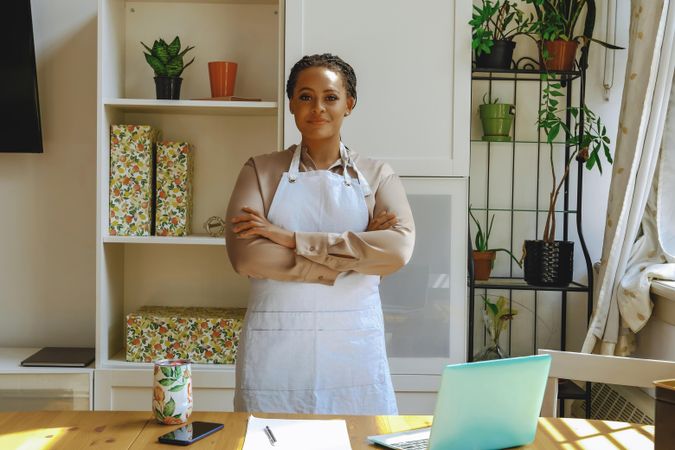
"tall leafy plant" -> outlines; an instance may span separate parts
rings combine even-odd
[[[551,81],[548,74],[542,74],[544,85],[542,91],[541,108],[539,114],[537,125],[544,133],[549,149],[549,158],[552,183],[547,214],[543,236],[543,241],[554,242],[556,229],[555,208],[560,192],[568,176],[572,162],[577,158],[585,162],[585,167],[590,171],[596,166],[601,174],[603,157],[609,164],[613,162],[610,150],[610,140],[608,136],[606,127],[598,116],[585,105],[568,107],[560,107],[560,98],[565,95],[561,92],[562,86],[559,81]],[[564,141],[571,149],[569,157],[564,163],[561,175],[557,175],[554,160],[554,143],[561,133],[564,137]],[[568,110],[574,120],[574,125],[570,128],[562,117]]]

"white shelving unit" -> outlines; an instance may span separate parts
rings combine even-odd
[[[139,1],[99,0],[98,102],[97,341],[95,409],[148,409],[152,382],[152,364],[126,362],[124,348],[125,316],[144,305],[245,307],[248,294],[248,281],[233,272],[227,260],[224,238],[213,238],[206,234],[202,224],[211,216],[224,217],[229,197],[241,167],[250,156],[277,150],[281,144],[283,92],[283,0],[143,0]],[[192,235],[184,237],[138,237],[110,236],[108,232],[109,132],[111,124],[149,124],[161,130],[162,139],[188,141],[195,150]],[[185,56],[196,61],[184,71],[180,100],[156,100],[153,73],[144,58],[141,42],[151,45],[156,38],[171,40],[178,34],[183,46],[196,46]],[[200,364],[193,367],[196,409],[227,410],[232,408],[231,396],[234,386],[234,366]],[[239,63],[234,95],[262,101],[205,101],[210,95],[207,61],[227,60]]]

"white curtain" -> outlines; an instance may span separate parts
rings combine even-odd
[[[652,306],[649,296],[649,285],[652,278],[675,279],[675,265],[662,263],[666,261],[675,262],[675,232],[672,221],[675,217],[675,157],[664,147],[663,158],[657,171],[664,127],[672,85],[675,60],[673,41],[675,30],[675,6],[668,0],[632,0],[628,58],[609,198],[600,272],[596,282],[596,303],[590,326],[581,352],[627,356],[634,350],[635,334],[645,325],[651,314]],[[665,147],[672,146],[672,141],[664,140]]]

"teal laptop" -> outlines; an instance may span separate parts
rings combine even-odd
[[[367,437],[369,441],[393,449],[418,450],[491,450],[526,445],[534,440],[550,366],[550,355],[537,355],[446,366],[442,374],[441,384],[437,399],[432,427],[399,433]]]

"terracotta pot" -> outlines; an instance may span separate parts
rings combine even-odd
[[[556,40],[554,41],[543,41],[543,47],[548,53],[548,58],[544,60],[543,53],[541,56],[542,66],[546,68],[549,71],[569,71],[573,70],[578,43],[574,41]]]
[[[474,271],[474,279],[482,281],[488,280],[496,257],[496,251],[473,251]]]
[[[208,63],[211,92],[211,97],[222,97],[234,95],[234,91],[237,69],[237,63],[225,61],[213,61]]]

